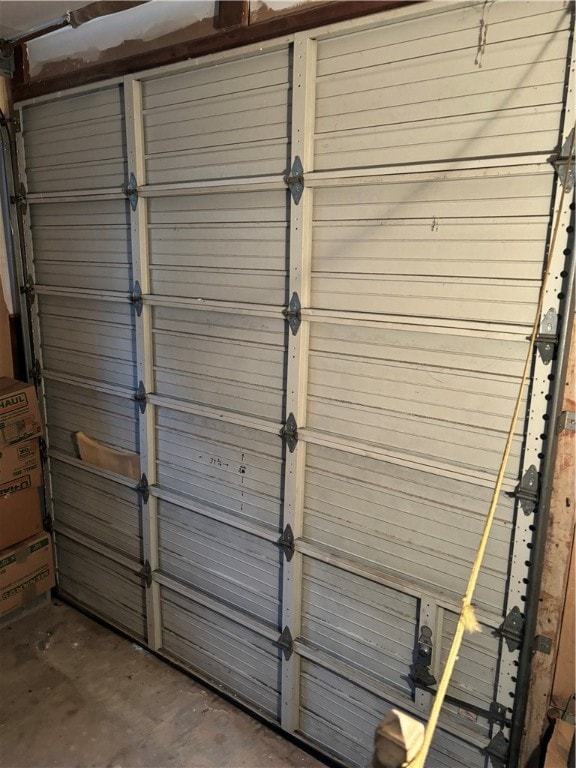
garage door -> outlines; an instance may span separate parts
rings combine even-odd
[[[446,657],[497,474],[536,310],[559,181],[549,157],[560,149],[574,116],[566,113],[571,18],[561,3],[425,4],[105,84],[21,105],[21,162],[26,176],[35,339],[47,420],[50,486],[61,593],[228,692],[271,721],[346,765],[369,763],[375,725],[392,705],[425,719]],[[540,345],[475,599],[482,632],[465,639],[430,757],[429,766],[472,768],[505,764],[520,645],[515,629],[523,618],[552,368],[546,345],[556,332],[564,265],[563,244],[554,252]],[[131,479],[79,460],[74,437],[79,431],[115,450],[140,454],[140,477]]]

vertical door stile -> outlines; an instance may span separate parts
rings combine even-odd
[[[26,205],[22,213],[22,219],[24,239],[24,281],[31,279],[32,292],[23,294],[21,305],[22,313],[26,312],[28,303],[32,335],[31,368],[28,372],[29,377],[34,370],[41,374],[43,367],[39,303],[39,298],[34,292],[36,285],[36,279],[33,250],[32,229],[30,215],[30,206]],[[25,133],[24,110],[20,109],[17,114],[21,129],[16,136],[16,146],[19,180],[27,191],[28,185],[26,170],[24,137]],[[44,473],[46,510],[52,522],[54,519],[54,512],[49,452],[50,447],[48,431],[45,427],[44,439],[46,447]],[[40,407],[43,422],[46,428],[48,418],[44,377],[40,376],[35,383],[37,388]],[[15,203],[13,211],[16,216]]]
[[[301,159],[305,174],[313,170],[313,138],[315,91],[316,42],[303,34],[296,35],[294,43],[291,153],[290,166],[297,155]],[[312,229],[312,190],[305,188],[298,204],[291,200],[289,263],[289,297],[297,292],[303,310],[310,306],[310,285]],[[309,323],[304,318],[296,335],[288,332],[288,347],[286,416],[293,413],[299,430],[305,427],[306,417]],[[283,524],[291,526],[295,541],[302,536],[305,462],[305,444],[301,438],[293,453],[286,449],[284,519]],[[297,550],[289,561],[284,557],[282,592],[282,628],[288,628],[294,640],[300,633],[302,574],[302,556]],[[297,653],[285,653],[282,664],[281,722],[283,729],[290,733],[298,731],[299,718],[300,662]]]
[[[125,112],[128,156],[127,183],[133,173],[138,187],[146,183],[145,173],[144,140],[141,85],[140,80],[125,78]],[[141,200],[130,209],[133,279],[139,283],[143,298],[150,294],[149,252],[147,226],[147,200]],[[140,314],[136,313],[135,321],[136,331],[136,353],[138,380],[144,387],[146,399],[154,388],[152,322],[152,306],[143,300]],[[140,410],[139,421],[139,445],[141,471],[150,487],[156,483],[155,406],[148,400]],[[157,500],[152,494],[142,494],[142,522],[143,560],[152,574],[158,570],[158,545]],[[147,640],[150,648],[157,650],[161,645],[160,587],[154,579],[146,584]]]

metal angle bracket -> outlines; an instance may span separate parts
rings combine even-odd
[[[513,495],[519,500],[525,515],[530,515],[535,511],[539,498],[539,474],[535,465],[529,465]]]
[[[150,494],[148,481],[146,475],[142,474],[141,478],[137,485],[135,489],[141,496],[144,503],[148,502]]]
[[[280,435],[286,442],[290,453],[294,452],[298,441],[298,427],[293,413],[290,413],[285,424],[280,431]]]
[[[287,625],[282,632],[277,642],[278,646],[282,649],[284,656],[285,660],[289,660],[293,652],[293,640],[292,635]]]
[[[147,588],[151,587],[153,579],[152,578],[152,570],[150,564],[148,560],[146,560],[139,574],[144,586]]]
[[[509,742],[504,735],[503,731],[499,731],[492,739],[484,751],[489,757],[492,764],[493,768],[506,768]]]
[[[412,665],[409,677],[417,686],[420,685],[427,687],[437,685],[437,680],[430,671],[432,660],[433,645],[432,644],[432,631],[427,625],[422,625],[420,629],[420,634],[416,648],[414,665]]]
[[[553,642],[552,639],[544,635],[537,635],[534,639],[533,650],[548,655],[552,653]]]
[[[26,188],[23,183],[21,183],[16,194],[11,196],[10,197],[10,202],[20,208],[23,213],[27,208],[27,192]]]
[[[494,633],[498,636],[505,639],[509,651],[512,652],[517,650],[520,646],[522,642],[524,631],[524,620],[518,607],[514,606],[509,612],[504,621]]]
[[[137,280],[134,284],[132,292],[129,297],[130,302],[135,308],[136,314],[139,318],[142,314],[143,302],[143,295],[140,284]]]
[[[140,411],[143,415],[145,413],[147,402],[147,393],[143,382],[140,380],[138,390],[134,396],[134,400],[138,403]]]
[[[135,211],[137,206],[138,200],[138,190],[136,178],[134,173],[130,173],[129,179],[127,183],[123,186],[122,190],[129,202],[131,207],[132,211]]]
[[[558,329],[558,319],[556,311],[551,307],[545,314],[540,326],[540,330],[535,339],[536,347],[544,365],[550,364],[554,357],[555,348],[558,342],[557,327]]]
[[[489,715],[487,719],[491,722],[502,724],[506,724],[506,707],[496,701],[492,701],[489,706]]]
[[[558,420],[558,432],[567,431],[576,431],[576,412],[572,411],[563,411],[560,416]]]
[[[287,320],[291,331],[293,335],[297,335],[301,322],[301,306],[298,294],[294,292],[290,300],[288,307],[283,310],[282,313]]]
[[[304,171],[300,157],[296,155],[289,173],[284,176],[284,181],[291,193],[294,202],[297,206],[301,198],[304,190]]]
[[[279,546],[281,547],[288,562],[292,559],[295,549],[295,540],[292,528],[289,524],[287,524],[278,542]]]
[[[568,193],[574,188],[575,181],[574,162],[574,156],[568,157],[572,145],[574,130],[574,126],[567,137],[561,149],[560,153],[552,155],[548,160],[553,166],[563,187],[565,186],[565,192]]]

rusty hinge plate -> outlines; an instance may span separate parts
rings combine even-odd
[[[287,444],[290,453],[294,452],[295,449],[298,442],[298,429],[295,417],[294,417],[293,413],[290,413],[283,428],[281,429],[280,434]]]
[[[147,393],[143,382],[140,380],[138,389],[134,396],[134,400],[138,403],[139,407],[141,413],[144,414],[146,409],[147,403]]]
[[[146,503],[148,502],[150,494],[148,481],[146,475],[142,474],[141,478],[137,485],[135,489],[141,496],[143,502]]]
[[[505,639],[508,648],[510,652],[516,651],[520,646],[522,642],[524,631],[524,620],[518,607],[514,606],[509,612],[504,621],[495,632],[496,635]]]
[[[291,331],[293,335],[297,334],[301,324],[301,306],[298,294],[294,292],[290,300],[288,307],[284,309],[282,313],[287,320]]]
[[[287,524],[278,542],[283,551],[287,561],[291,561],[294,554],[295,548],[295,540],[293,532],[291,526]]]

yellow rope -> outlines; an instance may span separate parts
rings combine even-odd
[[[473,564],[467,588],[462,600],[462,607],[456,630],[437,691],[426,728],[422,745],[418,753],[406,768],[424,768],[426,760],[437,725],[443,703],[456,662],[465,631],[472,632],[479,631],[480,627],[475,617],[472,603],[472,599],[487,546],[506,469],[514,438],[514,434],[522,402],[523,391],[529,374],[535,342],[538,331],[550,269],[551,259],[555,249],[560,220],[560,213],[563,206],[576,133],[575,129],[568,154],[561,194],[556,216],[556,220],[543,279],[533,326],[520,385],[497,478],[477,555]]]

